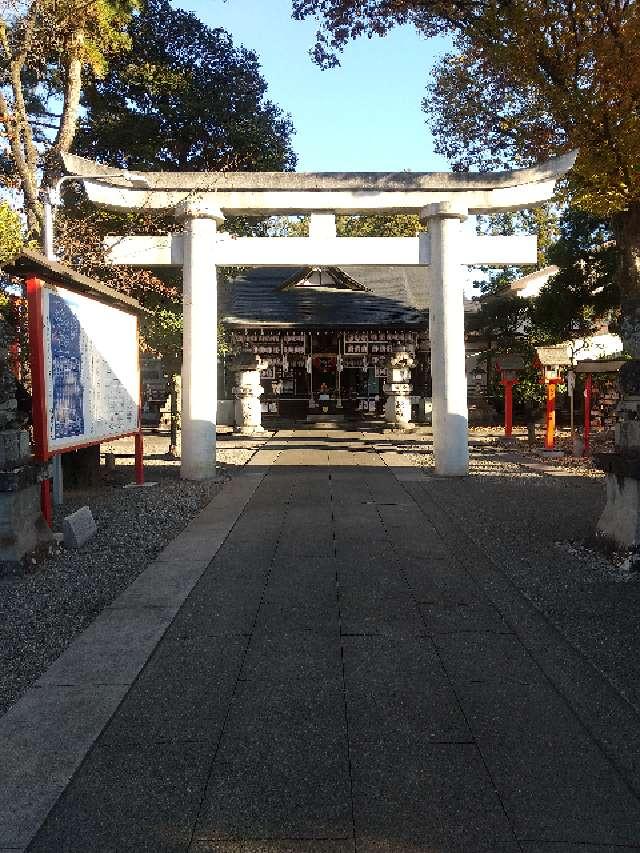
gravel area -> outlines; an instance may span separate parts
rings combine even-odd
[[[145,479],[159,483],[154,488],[122,489],[123,484],[133,480],[133,439],[126,439],[102,445],[102,452],[113,452],[118,457],[115,472],[105,472],[104,484],[90,489],[66,489],[64,506],[55,515],[54,530],[62,530],[62,517],[86,504],[90,506],[98,527],[97,535],[80,550],[58,549],[26,575],[0,576],[0,715],[10,706],[86,626],[127,587],[133,580],[215,495],[230,476],[252,456],[259,442],[219,441],[217,455],[219,470],[216,480],[198,483],[179,480],[179,460],[166,456],[169,441],[164,436],[147,436],[145,440]]]

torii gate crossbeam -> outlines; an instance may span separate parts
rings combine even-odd
[[[64,158],[67,171],[83,180],[90,200],[115,210],[172,210],[184,223],[182,234],[159,237],[108,238],[107,251],[111,262],[149,266],[166,265],[183,266],[184,344],[181,476],[191,480],[215,476],[215,435],[217,400],[216,358],[216,265],[268,266],[351,265],[364,264],[425,267],[425,287],[430,286],[430,320],[435,471],[442,476],[462,476],[468,472],[468,417],[465,366],[463,290],[465,265],[536,263],[536,238],[467,237],[460,226],[470,213],[487,213],[531,207],[551,199],[557,181],[576,161],[573,153],[529,169],[499,173],[132,173],[124,176],[122,171],[69,155]],[[418,214],[428,230],[416,238],[336,238],[334,213],[392,213],[401,211]],[[310,238],[233,238],[217,231],[227,215],[311,214]]]

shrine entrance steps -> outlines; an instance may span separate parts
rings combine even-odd
[[[472,510],[458,499],[466,485],[429,476],[372,447],[362,433],[302,430],[276,434],[262,453],[263,474],[249,467],[240,477],[262,477],[240,515],[28,849],[33,853],[60,851],[188,851],[228,853],[610,853],[640,849],[638,722],[632,709],[516,589],[481,542],[468,533]],[[217,531],[215,515],[195,529],[200,541]]]

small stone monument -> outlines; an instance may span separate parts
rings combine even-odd
[[[260,373],[268,367],[268,362],[262,360],[258,354],[245,352],[238,355],[232,363],[231,368],[234,372],[236,384],[233,389],[233,394],[235,399],[234,410],[236,431],[241,433],[250,435],[264,432],[261,422],[261,408],[260,397],[264,390],[260,383]]]
[[[622,547],[633,548],[640,546],[640,298],[623,302],[620,330],[626,352],[632,355],[632,359],[622,365],[619,372],[619,380],[622,397],[616,408],[615,449],[613,453],[596,454],[595,458],[606,473],[607,498],[605,507],[596,528],[599,535]]]
[[[410,371],[415,364],[412,355],[405,351],[396,351],[387,362],[387,382],[383,389],[387,397],[384,409],[385,424],[389,429],[404,430],[412,428],[411,419],[411,395],[412,387],[410,383],[411,375]]]
[[[84,506],[63,519],[63,533],[65,546],[71,548],[80,548],[85,544],[94,536],[97,531],[97,527],[89,506]]]
[[[25,556],[52,541],[52,534],[41,514],[40,505],[40,482],[48,476],[48,465],[34,462],[30,450],[29,435],[22,422],[18,412],[16,397],[16,383],[7,361],[12,336],[10,326],[0,317],[0,571],[18,569]]]

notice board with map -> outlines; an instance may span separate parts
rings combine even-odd
[[[49,452],[58,452],[134,433],[140,428],[140,379],[138,349],[138,320],[136,315],[106,304],[94,298],[60,287],[44,284],[42,289],[43,367],[44,410],[47,418],[47,443]]]

